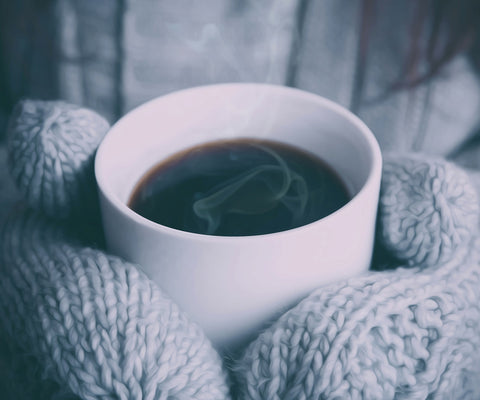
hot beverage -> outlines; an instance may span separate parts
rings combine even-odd
[[[349,201],[350,196],[344,184],[336,172],[315,155],[290,145],[269,140],[249,139],[235,139],[208,143],[182,151],[161,162],[146,173],[135,188],[128,204],[130,208],[147,219],[172,228],[195,233],[224,236],[241,236],[265,234],[287,230],[311,223],[336,211]]]

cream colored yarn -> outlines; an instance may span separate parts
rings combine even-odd
[[[480,292],[480,265],[464,255],[434,270],[404,269],[379,273],[319,289],[282,317],[250,346],[238,365],[239,386],[242,399],[379,399],[478,399],[480,395]]]
[[[389,155],[385,161],[379,212],[379,234],[383,243],[397,258],[405,260],[407,268],[375,273],[318,289],[280,319],[250,345],[237,365],[239,398],[268,400],[293,399],[397,399],[480,399],[480,282],[479,243],[477,234],[479,213],[478,197],[465,172],[448,162],[423,155]]]
[[[9,161],[11,174],[28,203],[35,209],[41,209],[44,214],[53,218],[64,218],[71,217],[77,209],[81,209],[83,218],[96,213],[97,201],[93,169],[93,159],[97,147],[109,127],[108,121],[92,110],[61,101],[45,101],[24,99],[16,105],[9,122],[8,133],[8,142]]]
[[[376,272],[318,289],[277,321],[248,346],[239,359],[233,361],[234,393],[237,399],[293,400],[302,399],[479,399],[480,394],[480,271],[477,234],[478,218],[478,198],[463,170],[443,160],[424,156],[392,155],[386,159],[379,210],[379,243],[405,265],[389,271]],[[34,114],[26,130],[12,120],[9,136],[13,141],[11,163],[13,173],[36,212],[19,208],[3,226],[0,241],[0,335],[21,358],[38,363],[44,371],[31,375],[37,382],[28,382],[31,370],[27,364],[25,382],[41,387],[40,376],[51,390],[38,391],[40,396],[60,399],[230,399],[228,380],[220,358],[200,329],[135,266],[78,240],[80,235],[72,217],[84,214],[84,202],[57,202],[71,197],[70,189],[92,192],[87,171],[76,174],[75,170],[90,171],[96,145],[82,145],[85,132],[71,129],[68,104],[51,102],[27,103]],[[66,224],[47,219],[58,207],[63,210],[58,216],[70,218]],[[99,141],[104,132],[101,123],[93,130],[92,143]],[[72,141],[66,137],[73,132],[78,138],[79,153],[71,150]],[[38,145],[22,144],[31,137],[30,127],[36,129]],[[42,147],[43,134],[60,147],[53,152],[50,146]],[[55,115],[47,120],[50,128],[43,127],[44,118],[38,115]],[[46,155],[52,161],[30,165]],[[85,163],[75,161],[78,154],[87,155]],[[65,157],[58,170],[55,161],[61,155]],[[37,158],[28,158],[28,151],[38,152]],[[65,171],[69,177],[69,186],[64,183]]]
[[[199,328],[135,266],[101,251],[73,244],[66,231],[51,225],[42,217],[28,212],[11,218],[4,227],[1,239],[0,321],[9,338],[20,348],[34,355],[43,365],[51,377],[82,399],[190,399],[221,400],[229,398],[227,382],[220,358]]]
[[[384,165],[382,179],[382,194],[380,200],[379,233],[383,245],[396,257],[409,265],[422,266],[434,266],[452,259],[455,255],[457,248],[467,243],[478,228],[479,201],[477,193],[465,171],[440,158],[421,154],[389,154]]]
[[[27,365],[24,370],[33,374],[17,381],[40,386],[38,382],[29,382],[29,378],[46,380],[51,391],[41,392],[43,396],[67,399],[74,395],[83,399],[188,399],[223,400],[229,398],[228,380],[220,358],[200,328],[195,324],[135,266],[78,241],[77,226],[82,226],[82,231],[100,230],[99,221],[90,221],[92,195],[96,195],[93,176],[93,155],[107,127],[106,122],[94,112],[61,102],[26,101],[18,105],[10,123],[9,139],[10,167],[29,204],[48,216],[71,218],[62,223],[50,220],[30,210],[20,210],[13,213],[2,228],[0,243],[0,323],[3,338],[22,356],[28,354],[28,361],[38,361],[44,373],[36,373]],[[82,200],[69,201],[78,194]],[[85,227],[85,221],[98,225]]]

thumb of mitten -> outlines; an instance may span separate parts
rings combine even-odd
[[[471,234],[476,234],[478,229],[479,201],[476,189],[472,184],[466,171],[443,159],[422,154],[393,154],[385,154],[379,205],[377,238],[380,246],[401,263],[424,267],[433,266],[452,259],[460,247],[470,245]]]
[[[87,232],[93,234],[101,232],[99,209],[94,173],[94,158],[96,150],[109,127],[108,122],[94,111],[61,101],[44,101],[27,99],[19,102],[15,107],[9,122],[7,133],[8,163],[11,174],[17,186],[30,207],[53,219],[73,221],[78,234],[90,228]],[[88,238],[100,242],[100,237]]]
[[[7,133],[9,160],[9,166],[13,177],[31,207],[53,218],[66,218],[95,206],[97,202],[96,194],[92,189],[94,185],[93,160],[96,149],[109,127],[108,122],[98,114],[91,110],[61,101],[37,101],[28,99],[19,102],[15,107],[10,119]]]

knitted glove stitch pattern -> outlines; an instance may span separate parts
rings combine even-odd
[[[97,202],[93,168],[93,159],[96,149],[109,127],[108,122],[94,111],[61,101],[38,101],[25,99],[17,104],[10,119],[8,133],[9,166],[12,175],[28,203],[35,209],[41,209],[44,214],[53,218],[67,218],[80,209],[84,217],[89,217]]]
[[[392,271],[377,272],[318,289],[287,313],[250,345],[238,365],[239,390],[243,399],[478,399],[480,395],[480,295],[479,242],[477,235],[479,212],[478,197],[465,172],[449,162],[428,156],[389,155],[385,162],[379,211],[380,236],[383,244],[398,258],[405,260],[405,265]]]
[[[71,398],[72,393],[83,399],[228,399],[229,388],[221,359],[201,330],[135,266],[100,250],[84,246],[70,236],[75,219],[54,223],[29,209],[12,214],[3,227],[1,237],[0,323],[11,344],[39,359],[45,371],[41,378],[52,378],[59,386],[51,384],[52,392],[42,394],[59,398]],[[38,143],[33,161],[27,156],[32,137],[28,129],[19,128],[21,120],[15,119],[10,125],[12,169],[31,204],[48,216],[59,207],[61,214],[55,217],[80,215],[84,202],[61,202],[80,191],[91,190],[85,171],[91,171],[94,151],[105,131],[105,126],[94,113],[60,102],[27,102],[20,106],[37,112],[26,119],[37,121],[34,138]],[[67,127],[80,115],[94,118],[87,132]],[[51,151],[53,142],[57,153],[64,160],[59,168]],[[81,152],[71,150],[70,145],[75,138],[77,147],[85,144]],[[39,167],[37,160],[45,160]],[[70,170],[61,169],[68,164]]]
[[[478,399],[480,388],[478,377],[480,370],[480,313],[478,288],[480,283],[478,265],[471,262],[466,254],[433,271],[414,268],[377,273],[317,290],[297,306],[283,316],[251,345],[238,366],[242,398],[249,399],[455,399]]]
[[[8,221],[2,239],[2,254],[4,267],[15,266],[15,273],[3,275],[0,285],[2,296],[10,301],[2,302],[2,315],[17,315],[15,319],[3,319],[2,324],[24,349],[33,349],[48,368],[76,394],[85,399],[109,398],[128,399],[165,399],[169,398],[226,399],[228,391],[219,357],[197,325],[190,322],[185,314],[150,281],[136,266],[98,250],[77,246],[65,240],[66,234],[35,214],[26,214]]]
[[[479,202],[477,194],[465,171],[442,159],[430,156],[389,154],[383,169],[382,182],[382,191],[379,207],[379,232],[382,244],[397,258],[410,265],[423,266],[434,266],[447,261],[455,257],[457,248],[469,243],[471,237],[478,227]]]
[[[87,201],[72,200],[80,193],[87,198],[94,192],[92,163],[95,150],[108,126],[93,112],[60,102],[23,102],[14,114],[9,127],[10,168],[31,209],[20,207],[5,221],[0,238],[0,336],[25,363],[14,368],[32,388],[23,398],[88,399],[229,399],[231,395],[239,399],[479,399],[480,393],[480,282],[478,244],[478,198],[464,171],[442,159],[415,155],[390,155],[386,156],[379,210],[379,239],[383,247],[397,260],[393,270],[377,271],[317,289],[258,336],[232,364],[233,389],[220,357],[202,332],[138,267],[92,246],[92,240],[79,235],[77,222],[91,211]],[[94,229],[101,230],[95,218],[88,220]]]

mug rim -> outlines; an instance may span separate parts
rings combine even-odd
[[[157,231],[161,231],[169,235],[200,240],[237,241],[258,240],[264,238],[291,234],[316,227],[320,224],[353,207],[360,197],[362,197],[369,187],[376,184],[376,175],[382,172],[382,157],[380,147],[373,133],[362,120],[345,107],[331,100],[317,94],[300,89],[281,85],[262,83],[240,83],[222,83],[196,86],[171,92],[154,98],[139,105],[125,114],[114,123],[109,129],[102,140],[95,154],[94,167],[95,176],[98,188],[112,206],[119,212],[136,223]],[[101,173],[104,154],[108,149],[109,135],[121,126],[125,120],[135,118],[137,114],[147,108],[154,107],[156,103],[165,101],[172,97],[184,95],[190,92],[206,90],[213,90],[223,88],[234,88],[238,87],[252,87],[263,88],[270,91],[278,91],[302,98],[310,102],[315,103],[334,112],[341,117],[347,120],[360,131],[369,146],[371,166],[369,169],[367,178],[361,187],[346,204],[326,216],[304,225],[280,231],[255,235],[227,236],[190,232],[166,226],[148,219],[135,212],[119,199],[113,191],[108,188],[105,175]]]

